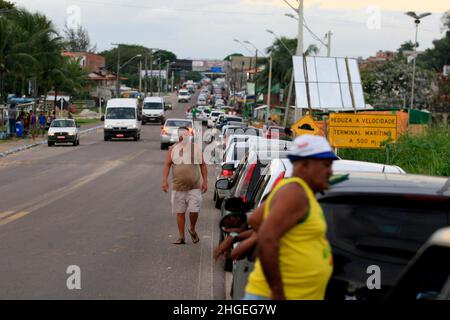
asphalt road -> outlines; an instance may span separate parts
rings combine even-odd
[[[214,181],[212,168],[210,168],[209,189],[204,198],[204,202],[198,225],[198,231],[201,241],[195,245],[187,237],[187,245],[179,247],[170,243],[178,238],[175,218],[170,211],[170,195],[161,191],[162,169],[165,152],[160,150],[160,125],[146,124],[143,128],[141,142],[125,141],[104,142],[102,130],[83,136],[80,147],[52,147],[42,146],[0,159],[0,299],[202,299],[225,299],[225,275],[221,264],[213,264],[212,251],[219,238],[218,228],[219,212],[213,208],[212,195]],[[74,265],[81,269],[81,290],[69,290],[67,286],[67,268]],[[174,102],[174,110],[168,112],[167,117],[185,117],[186,104],[180,105]]]

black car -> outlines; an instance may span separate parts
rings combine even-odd
[[[329,240],[332,246],[334,259],[334,272],[327,293],[327,299],[342,299],[346,296],[358,299],[380,299],[388,292],[398,279],[403,269],[432,234],[439,229],[449,225],[450,192],[449,190],[450,182],[448,178],[409,175],[385,174],[351,173],[348,180],[335,185],[328,191],[318,197],[327,219]],[[381,273],[381,290],[368,290],[369,266],[380,267]]]
[[[350,173],[347,179],[335,185],[329,190],[317,196],[326,216],[328,227],[328,238],[332,247],[334,260],[334,271],[326,293],[326,300],[342,300],[346,299],[369,300],[383,299],[397,283],[404,269],[434,232],[450,225],[450,178],[445,178],[410,175],[371,173]],[[370,290],[367,285],[373,266],[381,271],[381,288]],[[257,189],[263,187],[268,177],[261,176]],[[247,274],[252,267],[251,261],[243,261]],[[245,284],[235,284],[242,291]]]

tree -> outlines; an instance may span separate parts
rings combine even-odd
[[[93,52],[97,49],[95,46],[91,46],[90,38],[87,30],[80,25],[78,28],[70,28],[66,23],[64,30],[65,38],[66,42],[65,49],[70,52]]]
[[[153,52],[152,59],[150,59],[150,49],[139,45],[130,45],[120,44],[120,65],[122,65],[137,55],[142,55],[142,61],[144,62],[147,55],[148,65],[150,70],[150,61],[153,61],[153,70],[159,70],[159,64],[156,60],[161,59],[162,62],[167,61],[173,62],[177,59],[176,55],[170,51],[162,50],[155,52]],[[137,87],[139,82],[139,75],[138,71],[139,67],[139,59],[136,58],[120,70],[120,74],[129,79],[124,83],[131,87]],[[113,49],[101,52],[100,55],[104,56],[106,60],[106,69],[112,72],[117,72],[117,65],[118,49],[114,47]],[[145,67],[144,63],[141,67]],[[164,64],[161,68],[165,68]]]
[[[398,51],[401,54],[403,54],[404,51],[413,51],[415,50],[415,46],[414,42],[410,41],[409,41],[402,43]],[[417,48],[419,46],[418,42],[417,44]]]
[[[445,36],[441,39],[433,41],[433,48],[427,49],[424,53],[419,55],[417,59],[417,63],[424,68],[437,71],[441,71],[444,65],[450,64],[450,54],[449,56],[450,48],[450,12],[447,12],[442,18],[444,30],[447,30]]]
[[[202,79],[203,78],[200,72],[192,71],[191,72],[187,72],[185,75],[185,79],[188,80],[193,80],[195,82],[200,82]]]
[[[224,61],[232,61],[230,60],[234,57],[242,57],[245,55],[238,53],[235,53],[231,54],[224,58]]]
[[[1,9],[0,14],[2,10],[3,11],[11,10],[15,9],[15,4],[9,1],[1,0],[0,1],[0,11]]]
[[[401,56],[397,59],[381,64],[374,64],[361,71],[361,75],[366,101],[368,103],[375,105],[397,107],[409,106],[411,97],[412,73],[412,64],[408,64]],[[432,90],[432,86],[435,77],[434,73],[417,66],[415,82],[415,100],[417,106],[428,107],[432,102],[433,97]]]

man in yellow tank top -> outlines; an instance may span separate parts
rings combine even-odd
[[[244,300],[262,300],[266,299],[281,300],[323,300],[328,282],[332,274],[333,264],[331,249],[326,236],[327,228],[326,222],[322,209],[316,199],[314,194],[329,188],[329,180],[332,175],[332,162],[338,159],[331,147],[325,138],[311,135],[303,135],[296,139],[289,153],[289,158],[293,164],[293,177],[281,181],[273,190],[265,203],[256,211],[262,211],[262,222],[254,223],[257,230],[257,248],[258,258],[255,264],[255,268],[249,277]]]

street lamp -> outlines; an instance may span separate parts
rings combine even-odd
[[[273,63],[272,54],[270,54],[269,59],[269,74],[268,85],[267,104],[267,115],[269,118],[270,113],[271,101],[272,79],[272,69]],[[264,52],[258,49],[254,44],[249,41],[246,41],[244,42],[250,45],[255,49],[257,53],[260,52]],[[257,89],[256,91],[257,84],[255,82],[255,93],[257,93]],[[267,58],[267,57],[264,53],[263,56]]]
[[[413,18],[416,25],[415,41],[414,46],[414,53],[413,70],[412,85],[411,98],[411,102],[410,109],[414,109],[414,104],[415,84],[416,64],[417,54],[417,50],[418,34],[419,24],[421,23],[421,19],[431,15],[431,13],[424,13],[419,15],[414,12],[410,11],[411,12],[406,12],[405,14]]]
[[[289,87],[288,95],[285,107],[285,113],[283,122],[283,126],[285,127],[287,126],[287,122],[288,120],[290,103],[292,95],[294,80],[294,76],[295,74],[293,69],[292,72]],[[295,54],[293,52],[289,49],[281,38],[281,37],[271,30],[267,29],[266,31],[271,34],[275,36],[281,43],[291,56]]]

